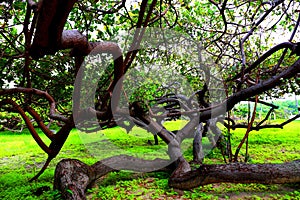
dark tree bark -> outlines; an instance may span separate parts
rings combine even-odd
[[[78,160],[74,159],[65,159],[59,162],[56,167],[54,179],[54,189],[61,191],[62,196],[66,199],[75,200],[86,199],[85,194],[86,189],[93,185],[94,181],[110,172],[122,170],[130,170],[138,172],[147,172],[155,170],[165,171],[172,169],[172,163],[167,160],[158,159],[152,160],[145,160],[136,158],[129,156],[123,155],[112,157],[97,162],[91,166],[88,165]],[[168,166],[165,168],[159,169],[159,166]]]
[[[186,168],[187,163],[181,161],[178,166],[169,179],[169,185],[172,187],[184,190],[191,189],[196,187],[213,183],[219,183],[223,182],[234,183],[251,183],[274,184],[295,183],[300,182],[300,160],[294,160],[296,161],[279,164],[250,164],[240,163],[213,165],[202,165],[197,169],[192,171],[184,172]],[[85,194],[86,189],[93,185],[94,181],[110,172],[122,170],[130,170],[138,172],[145,171],[152,171],[153,167],[163,164],[169,164],[168,160],[162,160],[158,159],[150,161],[139,159],[133,157],[122,155],[108,158],[98,162],[91,166],[85,164],[78,160],[72,159],[66,159],[59,162],[56,168],[55,172],[54,189],[60,190],[64,198],[73,200],[86,199]],[[165,168],[160,170],[169,171],[174,170],[174,165],[169,165]]]
[[[202,165],[199,169],[182,174],[179,176],[174,176],[170,178],[169,183],[171,187],[182,189],[189,189],[208,184],[225,182],[230,183],[253,183],[272,184],[276,184],[295,183],[300,182],[300,160],[295,160],[295,161],[279,164],[257,164],[235,163],[230,164],[210,165]]]
[[[72,199],[77,200],[82,199],[86,199],[85,195],[85,191],[87,187],[91,184],[93,175],[93,171],[91,167],[77,160],[67,159],[65,159],[58,163],[56,167],[55,174],[54,185],[54,189],[60,190],[62,195],[65,199]]]

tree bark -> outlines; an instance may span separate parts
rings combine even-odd
[[[74,159],[65,159],[59,162],[56,167],[55,171],[54,180],[54,188],[60,191],[64,199],[79,200],[86,199],[85,194],[86,189],[93,185],[94,181],[110,172],[122,170],[131,170],[137,172],[146,172],[158,170],[161,171],[168,171],[172,167],[174,168],[170,161],[161,159],[149,160],[145,160],[125,155],[120,155],[101,160],[90,166],[78,160]],[[167,166],[163,169],[162,166]]]
[[[210,165],[202,165],[196,170],[191,171],[180,175],[181,176],[171,176],[169,182],[169,186],[180,189],[191,189],[196,187],[213,183],[219,183],[223,182],[232,183],[250,183],[273,184],[278,184],[293,183],[300,182],[300,160],[295,160],[295,161],[279,164],[257,164],[235,163],[230,164]]]
[[[204,128],[203,127],[202,123],[200,123],[197,128],[194,134],[193,147],[193,161],[197,163],[202,163],[204,156],[204,154],[202,144],[202,136]]]
[[[130,156],[122,155],[105,159],[90,166],[78,160],[72,159],[65,159],[59,162],[56,168],[55,172],[54,189],[61,191],[62,196],[66,199],[78,200],[82,199],[86,199],[85,194],[86,189],[93,185],[94,181],[110,172],[122,170],[130,170],[138,172],[153,171],[155,166],[163,164],[168,166],[160,170],[168,171],[174,170],[172,174],[169,180],[169,186],[172,187],[185,190],[208,184],[225,182],[232,183],[251,183],[274,184],[295,183],[300,181],[300,160],[279,164],[250,164],[240,163],[213,165],[202,165],[196,170],[185,172],[185,163],[181,161],[175,170],[174,169],[174,165],[168,165],[170,161],[158,159],[150,161],[145,160],[132,157]]]
[[[54,182],[54,189],[57,189],[61,191],[62,196],[66,199],[73,199],[75,200],[86,199],[85,195],[85,191],[87,187],[91,184],[93,175],[93,171],[91,167],[85,164],[78,160],[70,159],[65,159],[58,163],[58,164],[55,171]]]

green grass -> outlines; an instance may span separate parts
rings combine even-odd
[[[29,184],[28,180],[33,177],[41,167],[46,159],[46,155],[38,146],[26,129],[21,133],[1,132],[0,153],[0,199],[59,199],[59,193],[52,190],[53,178],[55,166],[62,158],[75,158],[81,160],[86,163],[91,164],[101,159],[115,155],[124,154],[150,159],[158,158],[167,158],[167,146],[160,140],[158,146],[148,144],[149,139],[153,144],[153,136],[142,129],[135,127],[129,134],[125,133],[123,129],[116,127],[111,129],[90,134],[82,133],[76,130],[72,131],[70,136],[59,155],[51,162],[50,166],[42,176],[35,182]],[[300,199],[299,185],[295,184],[291,185],[234,184],[211,184],[188,191],[179,191],[168,187],[168,180],[169,174],[165,173],[134,173],[126,171],[122,171],[109,174],[99,180],[94,188],[88,190],[87,194],[89,199],[231,199]],[[300,159],[300,121],[296,121],[280,129],[271,129],[251,132],[249,138],[249,151],[251,163],[276,163]],[[222,157],[217,149],[209,152],[209,147],[205,159],[205,163],[222,163]],[[188,160],[192,160],[192,139],[188,139],[183,142],[184,155]],[[234,150],[245,133],[245,129],[240,129],[232,132],[232,142]],[[171,130],[175,130],[184,125],[186,122],[179,121],[164,124]],[[239,160],[244,160],[245,148],[242,147]],[[49,145],[49,141],[41,134],[42,137]],[[206,137],[203,145],[209,144]]]

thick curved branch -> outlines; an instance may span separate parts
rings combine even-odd
[[[32,108],[28,106],[27,108],[26,106],[26,111],[31,115],[38,124],[38,125],[48,138],[52,141],[54,138],[55,137],[53,132],[51,131],[50,130],[44,123],[42,119],[36,111]]]
[[[275,46],[269,50],[260,57],[252,64],[248,67],[249,68],[244,69],[244,73],[241,72],[236,75],[233,77],[229,79],[229,81],[238,79],[239,78],[244,74],[248,73],[252,70],[254,69],[265,60],[274,53],[282,49],[286,49],[287,48],[293,50],[295,48],[295,44],[290,42],[283,42],[285,43],[281,43]]]
[[[42,57],[47,54],[54,54],[58,50],[61,43],[62,32],[69,14],[74,5],[77,0],[68,0],[64,1],[54,0],[40,0],[39,3],[40,4],[39,15],[37,22],[35,34],[30,50],[30,55],[35,59]]]
[[[58,163],[55,170],[54,189],[57,189],[61,191],[64,199],[78,199],[86,199],[85,194],[86,189],[93,184],[95,180],[107,174],[107,173],[122,170],[129,170],[139,172],[147,172],[157,170],[157,166],[167,166],[163,169],[159,169],[160,171],[164,170],[168,170],[168,166],[170,165],[170,161],[166,160],[159,159],[151,160],[146,160],[133,157],[125,155],[120,155],[112,157],[99,161],[91,166],[89,166],[82,162],[78,160],[72,159],[64,159]]]
[[[68,122],[68,118],[65,117],[56,113],[55,109],[56,105],[55,101],[51,95],[47,93],[47,92],[32,88],[27,88],[17,87],[19,88],[4,89],[0,89],[0,96],[10,95],[13,94],[22,93],[29,94],[33,94],[44,97],[44,98],[49,102],[50,106],[49,112],[50,110],[49,116],[51,119],[58,120],[64,122]]]
[[[300,59],[298,59],[294,64],[276,76],[272,77],[269,79],[265,81],[261,81],[261,82],[255,85],[240,91],[236,93],[231,96],[223,103],[213,110],[213,112],[210,110],[205,111],[201,113],[200,114],[200,120],[203,122],[208,119],[215,118],[219,116],[220,115],[224,114],[225,111],[228,111],[232,109],[234,105],[241,101],[246,100],[256,95],[260,94],[273,88],[281,84],[286,79],[292,78],[292,77],[296,76],[296,74],[300,72]]]
[[[278,164],[253,164],[237,163],[217,165],[202,165],[199,169],[185,173],[180,176],[174,176],[169,179],[169,186],[176,188],[183,189],[191,189],[196,187],[213,183],[219,183],[223,182],[234,183],[253,183],[272,184],[293,183],[300,182],[300,159],[295,161],[286,163]]]

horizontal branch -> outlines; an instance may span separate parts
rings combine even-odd
[[[300,117],[300,114],[298,114],[293,117],[279,124],[272,124],[260,125],[263,123],[261,122],[255,126],[252,126],[250,130],[252,131],[253,130],[260,131],[258,130],[269,128],[281,128],[281,129],[287,124],[295,120]],[[234,129],[241,128],[247,128],[248,126],[249,125],[241,124],[237,124],[231,125],[231,126],[227,124],[226,126],[229,127],[234,130]]]
[[[248,73],[252,70],[254,69],[265,60],[274,53],[282,49],[291,49],[295,48],[295,44],[294,44],[290,42],[284,42],[275,46],[269,50],[260,57],[253,63],[247,68],[245,69],[243,73],[242,72],[229,79],[229,81],[238,79],[239,78],[244,74]]]
[[[253,183],[270,184],[274,184],[293,183],[300,182],[300,160],[296,160],[291,162],[279,164],[256,164],[234,163],[230,164],[210,165],[202,165],[199,169],[185,173],[180,176],[176,177],[171,177],[169,181],[169,186],[176,188],[183,189],[191,189],[196,187],[213,183],[219,183],[223,182],[232,183]]]

